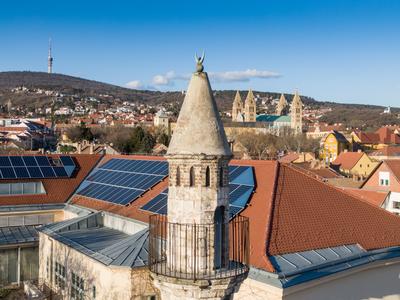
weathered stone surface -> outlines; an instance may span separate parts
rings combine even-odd
[[[188,155],[197,154],[218,155],[231,156],[232,154],[229,146],[212,92],[208,78],[207,73],[201,72],[193,74],[178,118],[176,127],[168,149],[167,155],[185,154]]]

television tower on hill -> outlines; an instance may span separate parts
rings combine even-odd
[[[48,73],[50,74],[52,73],[53,61],[52,52],[51,54],[52,48],[51,39],[49,39],[49,43],[48,56]]]

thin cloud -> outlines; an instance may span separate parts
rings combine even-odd
[[[248,70],[238,71],[212,72],[208,73],[211,81],[216,83],[225,82],[247,82],[255,78],[262,79],[277,78],[281,76],[280,74],[275,72],[264,70],[250,69],[246,69]],[[191,75],[189,74],[176,74],[175,71],[170,71],[164,74],[159,74],[155,75],[152,79],[152,85],[143,85],[140,81],[136,80],[130,82],[126,84],[128,87],[140,89],[157,89],[157,87],[163,87],[174,86],[176,81],[185,81],[190,79]]]
[[[135,80],[131,81],[127,83],[126,84],[127,87],[134,89],[141,89],[139,88],[143,87],[143,85],[141,81],[139,80]]]
[[[173,86],[175,81],[178,80],[188,80],[190,77],[190,75],[179,75],[174,72],[174,71],[170,71],[163,75],[159,74],[154,76],[152,82],[154,85],[159,86]]]
[[[247,82],[254,78],[266,79],[271,78],[276,78],[282,76],[279,74],[274,72],[252,69],[246,69],[248,70],[241,71],[237,71],[215,72],[211,72],[209,73],[210,79],[216,82]]]
[[[155,86],[151,85],[144,84],[139,80],[134,80],[125,84],[128,88],[142,90],[154,90],[154,91],[158,90]]]

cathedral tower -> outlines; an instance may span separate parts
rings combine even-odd
[[[228,299],[233,292],[235,284],[231,281],[238,282],[238,276],[219,276],[230,271],[229,216],[229,173],[228,164],[232,155],[212,92],[207,73],[203,71],[203,58],[197,60],[197,72],[193,73],[187,91],[166,156],[169,164],[168,211],[167,217],[152,215],[150,222],[150,269],[153,273],[155,287],[159,288],[162,299]],[[164,242],[160,242],[160,236],[164,236]],[[165,252],[165,256],[159,255]]]
[[[245,100],[244,111],[245,118],[245,122],[256,122],[256,104],[252,90],[250,89]]]
[[[243,104],[239,91],[237,91],[234,100],[232,110],[232,121],[235,122],[236,122],[242,119],[243,108]]]
[[[278,116],[285,115],[287,114],[287,110],[288,104],[286,99],[283,93],[281,95],[277,106],[276,113]]]
[[[296,134],[302,133],[302,113],[303,109],[302,106],[303,105],[300,97],[297,91],[296,91],[291,104],[291,128],[294,130]]]
[[[53,61],[52,52],[52,48],[51,39],[49,39],[49,43],[48,56],[48,74],[52,74]]]

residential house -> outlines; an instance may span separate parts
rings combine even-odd
[[[380,149],[369,152],[368,155],[373,159],[381,161],[383,160],[400,159],[400,145],[394,146],[389,145],[385,145]]]
[[[350,148],[350,144],[349,142],[343,134],[339,132],[334,130],[335,131],[332,131],[323,138],[321,144],[320,158],[326,162],[327,163],[329,163],[333,161],[337,158],[340,153]]]
[[[386,205],[387,210],[400,215],[400,160],[383,160],[380,164],[375,170],[367,179],[362,186],[362,190],[366,190],[379,191],[390,192],[389,198]]]
[[[365,150],[374,150],[381,149],[388,145],[400,145],[400,136],[398,130],[394,129],[390,127],[382,127],[375,132],[353,131],[351,134],[353,141],[359,145]]]
[[[332,168],[348,176],[354,176],[352,175],[359,176],[365,178],[376,168],[379,162],[374,161],[365,153],[360,151],[356,152],[351,152],[345,151],[340,153],[338,157],[331,163]]]
[[[289,152],[291,153],[288,153],[279,159],[280,162],[287,163],[299,163],[310,162],[314,160],[315,160],[315,154],[311,152],[303,152],[299,153],[293,152]]]

